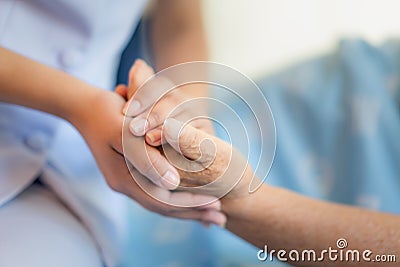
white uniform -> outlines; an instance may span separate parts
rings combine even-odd
[[[18,230],[18,220],[5,220],[4,216],[24,216],[29,221],[29,214],[23,211],[30,210],[35,203],[42,204],[52,198],[47,191],[36,201],[26,201],[36,196],[42,189],[31,185],[36,178],[40,178],[79,219],[89,229],[90,235],[78,237],[86,241],[78,241],[82,244],[95,240],[104,261],[110,266],[117,264],[118,238],[123,233],[122,214],[122,197],[108,188],[95,165],[95,161],[80,135],[66,122],[47,114],[18,106],[0,103],[0,262],[0,266],[9,266],[2,254],[11,255],[6,251],[12,247],[3,236],[6,228]],[[112,90],[121,53],[134,29],[144,9],[146,0],[0,0],[0,45],[32,59],[55,68],[63,70],[91,84],[106,89]],[[54,222],[63,222],[71,227],[78,226],[73,219],[60,219],[65,215],[50,211],[60,203],[49,204],[49,209],[37,209],[39,213],[48,211],[46,216],[54,216]],[[68,231],[68,227],[51,227],[33,220],[33,225],[28,225],[38,233],[63,230]],[[14,241],[18,240],[22,247],[26,236],[14,236]],[[20,255],[21,261],[30,259],[29,267],[35,263],[26,255]],[[77,237],[66,232],[61,234],[67,239]],[[40,266],[47,266],[44,260]],[[74,227],[79,231],[85,228]],[[29,192],[22,193],[27,187]],[[88,248],[88,255],[93,252]],[[67,209],[62,210],[68,214]]]

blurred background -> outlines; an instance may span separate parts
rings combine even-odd
[[[394,0],[323,0],[249,0],[203,0],[205,23],[210,46],[211,60],[229,65],[256,79],[283,68],[295,62],[321,54],[333,49],[339,39],[351,37],[361,37],[376,45],[390,38],[400,36],[400,1]]]

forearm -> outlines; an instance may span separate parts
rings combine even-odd
[[[67,74],[31,60],[8,50],[0,47],[0,57],[1,61],[0,68],[0,101],[20,105],[39,110],[52,114],[71,121],[79,113],[82,108],[86,106],[85,101],[99,90]]]
[[[185,62],[196,61],[204,61],[208,60],[208,52],[206,38],[203,25],[201,7],[201,2],[197,0],[174,0],[170,1],[166,0],[157,1],[157,2],[151,14],[150,26],[152,49],[154,55],[156,70],[161,70],[173,65]],[[195,96],[203,96],[207,95],[206,85],[193,85],[194,87],[189,92]]]
[[[199,29],[195,29],[187,28],[178,33],[172,34],[171,33],[172,37],[162,36],[154,37],[154,49],[156,69],[161,70],[167,67],[177,64],[185,62],[196,61],[204,61],[208,60],[208,55],[207,50],[206,43],[203,31]]]
[[[228,215],[227,229],[260,248],[267,245],[270,251],[283,249],[288,253],[293,249],[300,251],[313,249],[320,255],[321,251],[329,248],[338,249],[335,242],[340,238],[345,238],[348,243],[348,249],[358,249],[361,253],[365,250],[371,250],[373,255],[382,254],[395,254],[400,255],[400,233],[399,228],[400,220],[398,216],[375,212],[353,207],[323,202],[304,197],[286,190],[270,187],[264,185],[255,193],[244,199],[236,200],[228,200],[223,202],[223,210]],[[357,262],[349,262],[330,261],[326,255],[325,260],[326,265],[344,266],[357,265]],[[320,262],[297,262],[293,264],[311,266],[315,264],[320,266]],[[391,265],[387,262],[385,266]]]

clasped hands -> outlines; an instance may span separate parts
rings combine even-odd
[[[90,116],[80,128],[94,155],[98,164],[111,188],[128,196],[146,208],[163,215],[177,218],[197,220],[206,225],[213,223],[224,227],[227,218],[221,210],[221,203],[230,199],[243,197],[248,194],[248,186],[253,177],[253,173],[246,160],[229,144],[213,136],[212,122],[205,119],[194,120],[185,126],[181,121],[167,117],[178,106],[194,97],[183,92],[170,93],[155,103],[158,98],[153,90],[143,90],[136,92],[145,81],[154,75],[153,69],[141,60],[137,60],[130,70],[128,85],[119,85],[115,90],[116,94],[111,92],[105,92],[98,95],[93,106],[95,116]],[[193,107],[179,112],[184,115],[203,107]],[[109,144],[105,147],[99,145],[100,141]],[[92,135],[95,127],[99,135]]]

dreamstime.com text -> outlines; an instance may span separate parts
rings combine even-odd
[[[258,260],[263,261],[273,261],[275,258],[280,261],[285,262],[321,262],[325,261],[338,262],[370,262],[391,263],[396,262],[396,255],[392,254],[380,255],[374,253],[370,250],[361,251],[354,249],[347,249],[348,244],[345,238],[339,238],[336,243],[337,248],[329,247],[317,253],[315,250],[309,249],[300,251],[298,250],[292,250],[288,251],[283,249],[279,250],[269,250],[266,244],[263,249],[258,251],[257,256]]]

